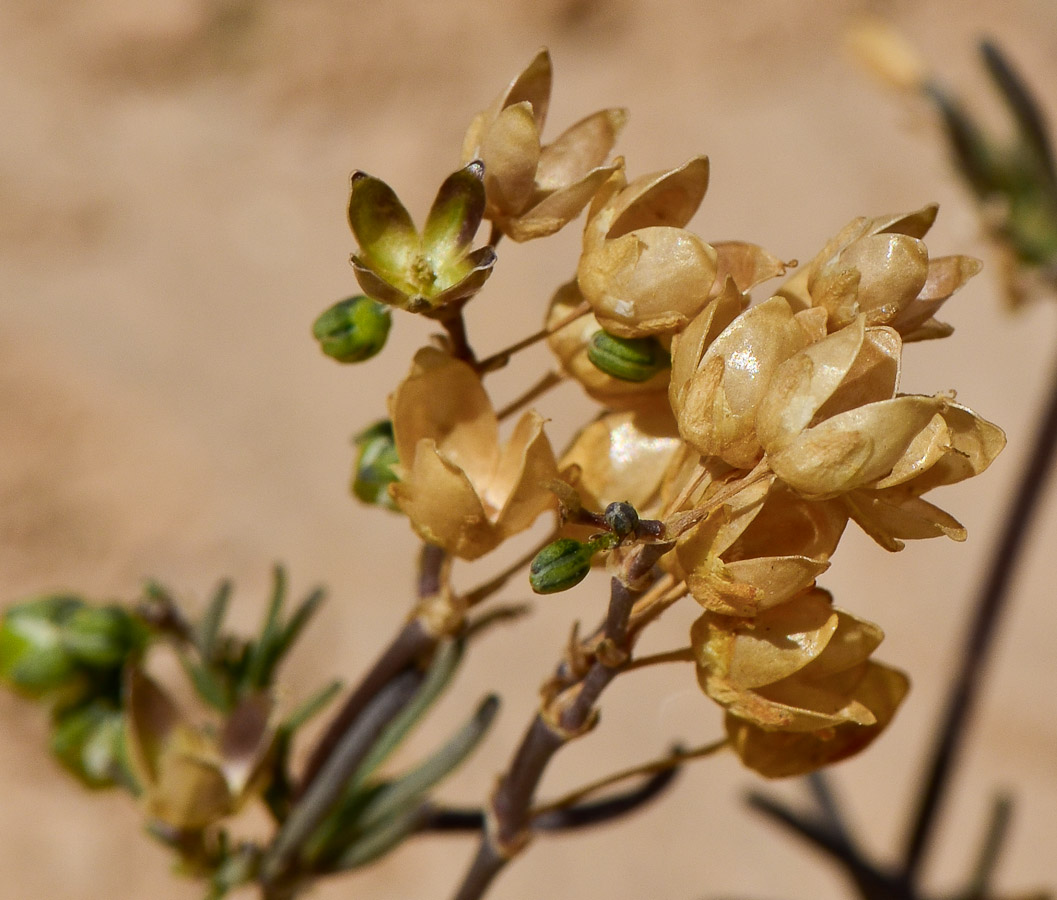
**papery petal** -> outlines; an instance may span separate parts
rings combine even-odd
[[[775,778],[802,775],[856,754],[873,741],[890,722],[909,688],[909,681],[902,672],[872,661],[856,690],[857,700],[872,712],[875,722],[868,726],[846,723],[814,732],[805,733],[769,731],[731,714],[727,715],[725,724],[732,746],[745,765],[766,777]]]
[[[602,165],[609,155],[627,119],[626,109],[613,108],[599,111],[580,120],[565,131],[553,142],[541,149],[536,179],[537,189],[546,192],[552,192],[583,179],[588,173]]]
[[[811,591],[792,601],[762,612],[750,619],[737,619],[706,612],[691,627],[691,640],[697,666],[737,689],[752,689],[775,683],[800,670],[821,654],[837,630],[839,617],[832,607],[830,599],[823,591]]]
[[[184,830],[200,830],[233,813],[236,804],[223,775],[215,763],[201,756],[201,750],[191,731],[181,735],[182,739],[168,745],[162,755],[158,782],[145,792],[145,807],[149,816],[174,828]]]
[[[226,720],[219,736],[219,750],[221,762],[221,771],[232,795],[237,798],[246,790],[259,768],[272,744],[273,733],[271,721],[275,706],[273,698],[263,691],[245,698]]]
[[[579,490],[585,495],[585,501],[602,510],[609,502],[627,501],[642,513],[656,502],[662,481],[669,465],[682,444],[677,435],[674,421],[663,407],[657,405],[637,411],[610,413],[593,422],[581,431],[562,458],[560,466],[563,470],[574,465],[580,468]]]
[[[513,79],[497,101],[500,109],[524,102],[531,104],[538,132],[542,131],[547,114],[552,86],[552,64],[549,51],[543,47],[520,74]]]
[[[920,239],[924,238],[934,223],[937,216],[939,208],[938,204],[932,203],[912,212],[887,215],[878,217],[868,220],[865,233],[872,234],[892,233],[901,234]]]
[[[398,457],[403,465],[410,466],[421,441],[428,438],[450,463],[461,470],[474,485],[484,486],[491,480],[498,458],[498,423],[490,401],[479,377],[469,365],[432,346],[417,351],[408,376],[390,397],[389,405]]]
[[[755,426],[760,443],[766,448],[780,447],[803,431],[830,397],[837,391],[860,354],[865,338],[865,323],[861,317],[850,325],[819,342],[805,347],[779,361],[759,400]]]
[[[888,474],[916,436],[943,407],[947,401],[941,398],[906,396],[869,404],[833,417],[805,431],[773,452],[768,451],[768,458],[772,469],[784,482],[805,495],[822,498],[871,484]]]
[[[521,242],[554,234],[569,222],[576,218],[598,192],[602,186],[617,170],[616,165],[593,170],[581,178],[545,196],[517,217],[500,220],[500,224],[506,234],[516,241]]]
[[[536,172],[540,157],[540,140],[532,106],[526,101],[502,110],[483,138],[480,150],[480,157],[484,164],[484,183],[489,217],[518,214],[526,208],[533,194]]]
[[[917,435],[889,474],[874,484],[875,489],[882,489],[902,484],[922,474],[939,462],[951,450],[951,436],[942,413],[937,413],[925,428]]]
[[[831,316],[834,328],[842,327],[850,322],[856,313],[865,314],[867,325],[887,324],[917,297],[927,280],[929,269],[928,251],[922,241],[899,233],[867,236],[855,242],[841,253],[833,265],[836,271],[851,269],[859,273],[858,287],[855,298],[855,308],[846,316],[835,314]],[[827,267],[819,278],[824,279],[831,267]]]
[[[691,322],[684,330],[674,335],[672,346],[672,362],[670,398],[673,411],[679,416],[685,403],[685,398],[703,357],[708,348],[719,334],[723,332],[747,306],[748,298],[738,290],[732,278],[727,278],[722,290]]]
[[[772,298],[740,314],[711,344],[702,357],[698,373],[689,379],[687,388],[681,399],[679,419],[681,435],[702,454],[718,456],[733,466],[751,468],[759,458],[761,451],[756,429],[758,406],[780,364],[803,347],[806,341],[804,333],[795,320],[787,302],[781,298]]]
[[[158,780],[159,774],[159,761],[166,743],[171,740],[176,730],[184,721],[181,713],[167,693],[137,667],[129,667],[126,688],[126,731],[129,756],[138,779],[146,786]]]
[[[946,536],[956,541],[965,541],[967,534],[965,528],[953,517],[945,511],[918,497],[894,490],[882,491],[859,490],[851,492],[842,498],[855,522],[876,542],[885,549],[894,552],[903,549],[905,540]]]
[[[683,228],[697,211],[707,190],[709,179],[709,162],[707,156],[697,156],[680,167],[639,177],[622,190],[613,202],[606,238],[615,239],[639,229],[660,226]]]
[[[819,408],[813,417],[813,421],[817,422],[869,403],[893,398],[896,394],[901,366],[902,341],[899,334],[889,326],[867,328],[861,345],[852,365],[838,387]]]
[[[468,252],[481,221],[485,207],[485,189],[482,182],[483,170],[480,162],[474,162],[449,175],[440,188],[428,215],[423,231],[422,241],[424,253],[436,271],[446,263],[461,258]]]
[[[427,542],[435,544],[464,559],[475,559],[497,546],[502,538],[489,518],[474,486],[463,471],[439,453],[435,442],[423,437],[415,448],[410,463],[401,462],[398,481],[389,486],[390,493],[397,505],[408,517],[415,531]]]
[[[913,481],[914,492],[919,494],[938,486],[956,483],[984,472],[1005,446],[1006,440],[1004,433],[1000,428],[977,415],[970,409],[954,402],[947,402],[942,414],[949,432],[950,450],[941,460]]]
[[[584,253],[581,257],[577,275],[581,291],[592,306],[601,326],[618,337],[639,337],[675,331],[684,327],[708,301],[708,292],[715,278],[716,252],[700,238],[680,228],[652,227],[641,229],[614,240],[607,240],[598,249]]]
[[[359,259],[366,268],[375,269],[387,282],[392,280],[390,276],[408,271],[420,251],[420,239],[409,214],[392,189],[379,179],[358,171],[352,175],[348,213],[349,224],[360,247]]]
[[[544,432],[544,420],[536,413],[531,411],[525,413],[519,421],[509,442],[502,452],[494,476],[485,493],[485,500],[499,511],[496,524],[504,537],[521,531],[530,526],[540,513],[557,507],[557,498],[548,486],[559,476],[552,447]]]
[[[757,285],[780,275],[786,271],[786,263],[758,245],[741,241],[726,241],[712,244],[718,255],[716,280],[713,287],[715,293],[717,287],[722,288],[728,275],[733,279],[739,291],[747,292]]]

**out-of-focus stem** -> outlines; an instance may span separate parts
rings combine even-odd
[[[999,621],[1006,606],[1012,577],[1022,554],[1040,501],[1045,495],[1045,484],[1057,443],[1057,370],[1056,366],[1050,380],[1050,396],[1013,501],[1008,510],[1002,534],[993,551],[988,576],[981,586],[974,605],[975,611],[960,658],[958,671],[948,697],[942,725],[927,768],[904,854],[904,870],[908,879],[915,881],[931,840],[939,807],[949,784],[951,773],[965,736],[966,724],[978,695]]]

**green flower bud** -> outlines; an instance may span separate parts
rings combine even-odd
[[[606,522],[615,535],[622,538],[634,532],[639,523],[639,517],[634,507],[629,502],[611,502],[606,508],[603,515]]]
[[[97,607],[83,606],[75,611],[64,624],[62,638],[64,646],[79,662],[91,668],[108,669],[121,667],[129,655],[142,650],[146,645],[149,635],[146,627],[129,612],[118,606]]]
[[[638,383],[646,381],[670,366],[670,357],[668,353],[656,338],[619,338],[602,329],[593,333],[588,345],[587,355],[590,362],[602,372],[620,380]]]
[[[530,566],[529,581],[533,591],[540,594],[546,594],[560,592],[573,587],[584,579],[590,570],[592,558],[598,548],[592,543],[585,543],[569,538],[561,538],[543,548],[533,560]]]
[[[388,485],[398,479],[390,467],[399,462],[396,450],[392,421],[382,419],[354,438],[359,449],[351,489],[354,495],[363,502],[395,510],[396,506],[388,492]]]
[[[385,345],[391,324],[391,313],[387,306],[361,294],[344,300],[332,306],[319,316],[313,326],[313,334],[320,344],[323,353],[342,363],[362,362],[376,355]]]
[[[65,645],[63,638],[63,626],[76,611],[84,607],[84,601],[70,595],[53,595],[32,600],[9,609],[0,623],[0,677],[12,687],[28,697],[38,699],[62,689],[72,688],[80,681],[77,660]]]
[[[51,751],[63,766],[90,788],[102,788],[130,782],[128,762],[124,734],[123,714],[108,703],[93,702],[64,711],[55,721],[50,742]]]

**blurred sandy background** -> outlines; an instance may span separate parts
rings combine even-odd
[[[344,209],[349,171],[358,167],[388,179],[417,217],[456,164],[465,125],[545,43],[557,68],[548,136],[600,106],[627,105],[632,116],[619,146],[634,173],[675,165],[701,151],[712,157],[713,184],[693,227],[707,238],[755,239],[783,257],[807,258],[848,218],[942,203],[929,248],[989,257],[965,193],[951,177],[930,115],[883,92],[850,63],[840,40],[850,17],[867,9],[890,16],[988,114],[996,109],[973,50],[978,36],[993,34],[1057,112],[1057,5],[1045,0],[915,3],[655,2],[572,0],[443,4],[252,0],[6,0],[0,8],[0,596],[5,604],[50,587],[75,586],[94,598],[133,597],[143,575],[159,577],[197,608],[220,576],[237,579],[236,621],[246,629],[259,617],[272,561],[287,562],[296,592],[325,582],[332,597],[285,671],[291,700],[336,674],[353,680],[406,612],[414,544],[402,519],[358,508],[345,493],[352,434],[384,412],[384,398],[429,328],[399,316],[386,354],[355,371],[324,360],[308,335],[315,314],[355,289]],[[1007,429],[1011,446],[986,476],[939,498],[971,531],[967,545],[931,540],[892,558],[852,531],[824,582],[843,605],[882,624],[888,637],[879,657],[911,671],[916,685],[897,722],[869,753],[833,771],[866,843],[880,854],[893,853],[976,579],[1020,463],[1054,354],[1055,312],[1050,302],[1007,317],[992,265],[942,312],[958,331],[949,341],[907,349],[903,385],[910,392],[946,389]],[[847,887],[825,864],[745,810],[740,797],[757,781],[725,757],[691,768],[671,795],[629,821],[563,841],[541,839],[493,891],[500,898],[841,898]],[[1057,678],[1052,546],[1057,539],[1057,484],[1019,583],[928,877],[937,890],[959,886],[994,789],[1013,790],[1019,805],[998,882],[1008,892],[1057,882]],[[199,889],[169,877],[166,854],[140,833],[137,814],[123,795],[86,796],[42,754],[43,715],[3,692],[0,704],[0,892],[4,898],[197,898]],[[597,618],[600,599],[590,590],[541,602],[530,623],[485,639],[405,758],[430,746],[493,685],[504,691],[504,712],[475,762],[443,789],[452,802],[478,803],[517,740],[572,617]],[[698,693],[688,670],[629,676],[606,695],[600,731],[559,756],[543,788],[552,797],[589,777],[661,753],[673,738],[699,743],[719,734],[720,712]],[[579,227],[553,240],[506,250],[469,324],[483,352],[537,326],[544,301],[575,264]],[[415,840],[377,866],[319,889],[319,898],[445,898],[474,849],[469,837]],[[657,644],[683,642],[689,614],[674,612]],[[579,415],[587,408],[572,388],[557,399]],[[773,789],[795,800],[802,789],[791,783]]]

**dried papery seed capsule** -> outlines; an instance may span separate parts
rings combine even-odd
[[[356,437],[355,442],[359,449],[351,487],[353,494],[363,502],[395,510],[396,506],[388,492],[388,485],[397,480],[391,467],[399,462],[395,442],[392,421],[381,419]]]
[[[586,543],[570,538],[561,538],[544,547],[536,556],[530,566],[529,581],[534,593],[545,594],[560,592],[573,587],[585,578],[591,568],[591,560],[598,548],[593,542]]]
[[[345,299],[332,306],[319,316],[313,326],[313,335],[319,342],[323,353],[342,363],[362,362],[376,355],[385,345],[391,324],[391,314],[388,307],[363,295],[358,295]]]
[[[590,339],[587,355],[591,363],[602,372],[615,378],[631,382],[644,382],[670,366],[670,356],[657,339],[652,337],[638,338],[619,338],[600,328]]]
[[[639,524],[639,517],[634,507],[626,501],[612,502],[605,508],[604,517],[606,523],[618,537],[624,537],[634,532]]]

